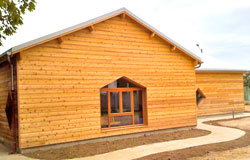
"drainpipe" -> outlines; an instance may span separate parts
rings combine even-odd
[[[7,54],[7,58],[11,68],[11,91],[14,91],[14,71],[13,64],[11,60],[11,58],[12,52],[8,51]]]
[[[9,152],[11,153],[12,153],[12,154],[17,152],[17,143],[16,139],[17,141],[16,128],[16,122],[15,115],[16,109],[15,104],[16,106],[15,101],[15,95],[14,80],[14,68],[13,63],[11,59],[12,53],[13,52],[9,51],[7,53],[7,59],[10,65],[11,71],[11,96],[12,112],[12,124],[13,136],[14,146],[13,151]]]
[[[199,65],[195,66],[195,69],[197,69],[201,67],[201,64],[197,64]]]

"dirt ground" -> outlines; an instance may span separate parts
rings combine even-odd
[[[132,147],[142,145],[160,142],[164,141],[168,141],[180,139],[184,139],[193,137],[197,137],[206,135],[210,134],[210,131],[200,130],[196,129],[193,129],[189,130],[184,130],[165,133],[146,135],[138,137],[133,138],[129,138],[112,141],[109,141],[93,143],[82,144],[69,147],[60,148],[56,149],[42,150],[24,154],[25,156],[33,158],[50,160],[63,159],[67,159],[84,157],[109,152],[116,150]]]
[[[196,157],[189,159],[192,160],[215,160],[219,159],[221,160],[236,159],[244,159],[249,158],[250,160],[250,143],[249,146],[236,148],[237,149],[231,149],[226,151],[220,152],[212,152],[205,155],[201,157]],[[237,128],[239,128],[243,130],[249,130],[250,132],[250,118],[244,118],[242,119],[234,120],[218,122],[218,124],[225,126]]]
[[[225,125],[229,127],[233,127],[235,128],[239,127],[246,132],[246,134],[240,138],[232,141],[220,143],[211,144],[184,149],[175,151],[165,152],[144,157],[143,157],[138,160],[187,160],[185,159],[192,160],[209,160],[240,159],[250,158],[250,131],[249,126],[245,125],[250,122],[250,118],[238,118],[240,119],[230,120],[223,120],[207,122],[208,124],[219,125]]]
[[[250,130],[250,117],[241,119],[235,120],[233,120],[218,122],[220,125],[225,126],[237,128],[244,130]]]
[[[246,146],[248,147],[242,147],[238,148],[225,151],[219,152],[212,152],[205,155],[201,157],[195,157],[188,159],[191,160],[241,160],[245,159],[250,158],[250,146]]]

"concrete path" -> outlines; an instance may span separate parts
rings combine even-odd
[[[137,147],[129,148],[124,149],[111,152],[94,156],[74,159],[75,160],[117,160],[117,159],[121,160],[125,160],[134,159],[157,153],[176,150],[208,144],[228,141],[236,139],[244,135],[245,133],[244,131],[237,129],[208,125],[201,123],[205,121],[224,119],[232,118],[232,115],[220,115],[218,116],[212,116],[202,117],[198,119],[197,129],[202,129],[211,131],[212,133],[208,135],[194,138],[190,138],[181,140],[176,140],[170,141],[151,144],[138,146]],[[243,113],[241,114],[237,114],[236,118],[237,117],[241,117],[250,116],[250,113]]]
[[[244,131],[237,129],[209,125],[203,124],[203,122],[212,120],[227,119],[232,118],[232,115],[220,115],[216,116],[212,116],[202,117],[198,118],[197,129],[202,129],[211,131],[212,133],[208,135],[194,138],[190,138],[181,140],[176,140],[170,141],[151,144],[138,146],[130,148],[123,149],[107,153],[89,157],[81,158],[77,158],[73,160],[118,160],[116,159],[123,160],[127,160],[134,159],[157,153],[176,150],[181,149],[208,144],[228,141],[236,139],[244,135],[245,133]],[[0,160],[31,160],[33,159],[20,155],[21,154],[8,155],[6,150],[0,145]],[[241,114],[236,114],[235,118],[250,116],[250,113],[239,113]]]

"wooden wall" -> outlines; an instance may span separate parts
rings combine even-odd
[[[8,97],[8,93],[10,92],[11,88],[11,73],[10,68],[8,62],[3,62],[5,63],[0,64],[0,141],[10,146],[14,145],[13,144],[13,135],[11,130],[9,127],[8,121],[5,110]]]
[[[95,25],[92,33],[87,29],[83,29],[63,37],[64,41],[60,44],[55,40],[50,41],[22,52],[18,64],[19,124],[20,147],[25,148],[93,138],[161,129],[196,125],[195,81],[195,73],[192,59],[178,50],[170,51],[170,45],[156,36],[150,39],[151,33],[135,22],[127,17],[123,20],[119,17],[115,17]],[[107,131],[101,130],[100,101],[100,88],[123,76],[125,76],[142,85],[147,87],[147,103],[148,125],[139,127]]]
[[[197,88],[200,88],[205,95],[206,97],[198,106],[198,116],[218,114],[231,113],[232,113],[232,109],[234,108],[236,112],[243,112],[245,108],[244,103],[244,98],[243,77],[243,73],[227,73],[219,72],[215,73],[207,72],[196,72],[196,76]]]

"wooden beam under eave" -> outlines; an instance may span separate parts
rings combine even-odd
[[[94,31],[94,26],[92,25],[88,27],[88,28],[90,32]]]
[[[57,40],[59,44],[63,43],[64,39],[63,41],[63,37],[58,37]]]
[[[126,14],[124,13],[121,14],[121,18],[123,21],[126,17]]]
[[[150,38],[153,38],[155,36],[155,32],[152,32],[150,36]]]
[[[23,52],[19,52],[18,57],[17,55],[18,59],[18,60],[22,60],[23,56]]]
[[[171,49],[171,51],[175,51],[177,47],[175,46],[174,45]]]
[[[194,60],[193,65],[194,63],[194,67],[198,65],[199,64],[198,60]]]

